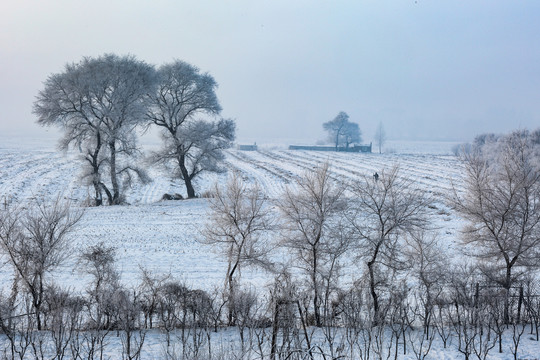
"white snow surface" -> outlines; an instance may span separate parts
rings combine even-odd
[[[170,177],[160,168],[149,169],[154,182],[146,185],[137,185],[126,192],[128,205],[93,207],[84,206],[92,191],[77,180],[80,167],[77,151],[64,153],[55,149],[54,144],[43,144],[38,141],[24,142],[0,138],[0,207],[9,204],[23,206],[32,198],[54,199],[60,195],[84,209],[83,219],[69,240],[73,256],[53,274],[55,282],[63,287],[82,292],[87,284],[85,277],[77,268],[77,254],[88,246],[102,242],[117,249],[118,265],[124,284],[135,285],[140,280],[140,268],[144,267],[157,274],[169,273],[189,286],[210,291],[223,286],[226,263],[214,249],[199,242],[209,211],[208,200],[203,198],[183,201],[160,201],[163,193],[185,193],[183,185]],[[226,152],[226,168],[239,171],[246,182],[258,182],[272,201],[279,198],[287,186],[294,186],[294,182],[305,173],[328,161],[334,179],[345,182],[354,182],[362,175],[371,175],[399,163],[401,175],[413,178],[425,191],[433,193],[439,198],[432,221],[439,229],[439,237],[450,259],[459,261],[460,255],[456,245],[459,238],[460,220],[445,204],[444,198],[454,187],[460,192],[462,181],[461,164],[451,152],[452,143],[432,143],[393,143],[391,153],[376,154],[340,153],[285,150],[285,147],[259,147],[259,151],[249,152],[230,150]],[[264,294],[273,277],[262,270],[252,269],[242,271],[242,282],[252,286]],[[196,190],[201,193],[211,190],[215,183],[225,183],[227,175],[204,174],[196,181]],[[428,358],[449,359],[462,357],[454,350],[450,351],[436,345]],[[524,357],[539,357],[538,343],[526,339],[521,349]],[[0,266],[0,282],[6,286],[12,276],[8,265]],[[348,269],[340,283],[347,283],[356,277],[361,270],[359,266]],[[510,353],[498,354],[493,350],[489,359],[505,359]],[[151,347],[146,351],[159,352]]]
[[[41,144],[37,141],[23,142],[3,140],[0,144],[0,203],[22,206],[33,198],[52,199],[62,196],[84,209],[84,217],[70,239],[73,255],[55,275],[57,282],[65,287],[82,290],[86,281],[80,281],[83,275],[77,271],[77,254],[86,247],[102,242],[117,249],[118,265],[124,282],[131,285],[139,281],[140,267],[145,267],[155,273],[168,273],[194,287],[209,290],[223,285],[226,264],[212,248],[199,242],[207,218],[208,200],[203,198],[183,201],[161,201],[164,193],[179,193],[185,196],[185,189],[178,180],[171,179],[162,168],[149,168],[153,182],[146,185],[137,184],[126,191],[128,205],[93,207],[83,206],[92,194],[91,189],[78,180],[81,164],[76,151],[62,152],[55,149],[54,144]],[[450,152],[450,143],[399,143],[394,146],[402,150],[389,154],[372,154],[293,151],[259,146],[259,152],[231,150],[226,152],[226,166],[229,170],[238,171],[247,183],[258,182],[270,200],[277,200],[287,186],[294,186],[295,180],[327,161],[330,163],[332,175],[337,181],[354,182],[362,175],[370,175],[399,163],[401,175],[414,178],[417,184],[440,198],[433,221],[440,229],[440,236],[451,257],[455,254],[455,242],[458,236],[460,222],[444,204],[443,196],[451,191],[453,184],[459,188],[461,172],[459,162]],[[247,269],[242,272],[242,280],[263,290],[272,277],[259,269]],[[196,190],[201,194],[212,189],[215,183],[221,184],[226,181],[227,174],[203,174],[196,182]],[[9,267],[5,266],[0,269],[0,277],[5,280],[10,276]],[[351,280],[360,269],[350,269],[344,281]],[[430,150],[422,154],[422,145]]]

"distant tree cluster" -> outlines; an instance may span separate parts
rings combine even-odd
[[[323,129],[328,132],[329,141],[334,144],[337,152],[338,147],[342,147],[349,148],[350,145],[354,143],[359,143],[361,140],[361,132],[358,124],[349,121],[349,115],[342,111],[333,119],[323,124]]]
[[[328,141],[332,143],[335,147],[336,151],[341,147],[348,149],[351,144],[359,144],[362,140],[362,133],[358,124],[349,121],[349,115],[345,112],[341,111],[333,120],[323,123],[323,129],[328,133]],[[374,135],[375,145],[377,146],[379,153],[382,153],[382,149],[387,139],[385,130],[381,121],[377,127]]]
[[[103,204],[103,193],[109,205],[122,204],[124,191],[136,179],[146,182],[150,180],[142,164],[140,148],[137,143],[136,131],[145,129],[151,125],[162,130],[163,148],[150,156],[153,162],[170,167],[172,176],[184,181],[189,199],[196,196],[192,180],[203,171],[219,172],[224,170],[220,165],[223,158],[222,150],[231,146],[235,136],[235,122],[229,119],[211,121],[200,119],[200,115],[218,116],[221,110],[215,91],[217,84],[212,76],[187,63],[178,60],[157,68],[137,59],[133,56],[118,56],[111,53],[96,58],[85,57],[80,62],[66,65],[63,72],[51,75],[44,83],[44,89],[40,91],[34,104],[33,112],[37,115],[39,124],[59,127],[65,135],[60,142],[61,149],[68,149],[71,145],[81,151],[82,177],[94,190],[94,203],[98,206]]]

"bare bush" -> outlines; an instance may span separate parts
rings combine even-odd
[[[53,203],[35,202],[27,209],[8,209],[0,212],[0,246],[16,274],[15,279],[22,284],[23,289],[30,294],[32,300],[33,312],[36,318],[36,324],[38,331],[43,329],[43,309],[45,297],[45,292],[49,279],[50,272],[57,267],[70,255],[69,236],[82,216],[82,212],[72,209],[70,204],[57,198]]]

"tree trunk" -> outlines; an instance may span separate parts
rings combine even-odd
[[[93,183],[94,188],[95,192],[95,206],[101,206],[103,202],[101,190],[100,186],[99,181],[94,180]]]
[[[517,323],[520,324],[521,322],[521,310],[523,302],[523,286],[520,286],[520,289],[518,301],[517,318]]]
[[[505,292],[504,307],[504,322],[506,325],[510,324],[509,305],[510,307],[509,301],[511,285],[511,266],[507,265],[505,282],[504,285]]]
[[[296,302],[300,317],[306,343],[309,355],[312,360],[314,359],[313,356],[311,343],[308,334],[305,318],[303,314],[302,308],[299,301],[297,299]]]
[[[104,190],[106,194],[108,199],[108,203],[109,205],[113,205],[113,197],[111,193],[104,183],[101,183],[100,181],[100,187]]]
[[[383,243],[384,239],[384,235],[385,231],[383,226],[381,238],[378,241],[371,259],[367,264],[369,272],[370,280],[370,293],[372,297],[373,302],[374,314],[374,326],[378,326],[380,323],[380,309],[378,299],[378,295],[376,291],[375,271],[374,268],[378,253]]]
[[[195,191],[192,184],[191,177],[185,165],[185,155],[181,154],[178,159],[178,162],[184,182],[185,182],[188,198],[195,198]]]
[[[92,180],[95,192],[95,206],[101,206],[103,203],[102,193],[100,185],[100,176],[99,167],[100,169],[99,160],[99,153],[101,149],[102,145],[101,137],[100,132],[97,132],[96,137],[96,147],[93,152],[89,151],[88,156],[91,157],[86,159],[91,163],[92,169]]]
[[[239,263],[237,261],[228,272],[227,279],[229,289],[228,290],[228,300],[229,304],[228,321],[228,325],[230,326],[234,326],[235,324],[234,310],[235,304],[235,294],[234,273],[235,273]]]
[[[380,316],[379,311],[380,313],[379,307],[378,296],[376,290],[375,278],[374,271],[374,266],[375,262],[374,260],[367,262],[369,272],[370,280],[370,293],[372,297],[373,302],[374,316],[374,321],[373,326],[378,326],[380,322],[379,319]]]
[[[429,289],[430,288],[427,288],[426,293],[426,303],[424,307],[424,331],[426,336],[426,340],[429,340],[429,330],[431,314],[432,309],[431,306],[431,295]]]
[[[279,327],[278,326],[279,315],[279,311],[281,303],[278,299],[275,305],[273,316],[272,329],[271,341],[271,345],[270,360],[274,360],[277,348],[277,336]]]
[[[230,274],[228,279],[229,285],[229,290],[228,288],[229,293],[228,298],[229,303],[228,316],[228,324],[229,326],[233,326],[235,325],[234,312],[235,303],[234,298],[234,290],[235,292],[234,285],[234,280],[232,276],[232,274]]]
[[[312,278],[314,294],[314,298],[313,300],[315,320],[317,328],[322,326],[320,311],[319,296],[319,290],[317,280],[318,265],[317,258],[318,254],[317,253],[317,249],[313,249],[313,263]]]
[[[116,156],[115,141],[109,142],[110,156],[110,173],[112,188],[112,205],[116,205],[119,204],[120,200],[119,188],[116,169]]]
[[[38,288],[33,290],[32,293],[33,299],[33,303],[36,314],[37,330],[40,331],[42,330],[41,308],[41,306],[43,302],[43,294],[44,290],[43,279],[40,275],[38,283]]]

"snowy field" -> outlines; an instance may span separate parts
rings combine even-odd
[[[205,198],[186,201],[160,201],[164,193],[179,193],[185,195],[184,186],[169,178],[162,169],[153,168],[149,170],[154,182],[147,185],[137,185],[126,192],[129,205],[86,208],[80,225],[71,238],[72,253],[76,255],[88,246],[102,242],[117,248],[118,264],[123,282],[129,285],[138,283],[142,266],[156,274],[169,273],[189,286],[209,291],[223,286],[226,264],[213,249],[200,243],[201,230],[206,224],[208,202]],[[451,151],[453,143],[391,143],[387,146],[392,152],[381,154],[334,153],[286,150],[283,146],[259,146],[259,151],[249,153],[230,149],[226,154],[227,169],[240,172],[245,181],[259,183],[269,198],[276,201],[287,186],[293,186],[296,179],[325,162],[330,162],[333,177],[338,181],[353,182],[363,175],[371,175],[398,163],[401,175],[414,179],[418,185],[438,198],[433,224],[440,228],[439,237],[450,258],[459,261],[459,253],[456,248],[461,222],[445,204],[443,199],[454,187],[460,190],[462,173],[460,164]],[[63,153],[55,150],[54,143],[21,142],[0,139],[0,204],[23,205],[33,198],[53,199],[60,195],[82,206],[92,193],[78,182],[79,164],[76,152]],[[76,291],[82,291],[86,283],[77,269],[77,257],[73,256],[54,276],[57,283]],[[242,272],[242,281],[253,286],[263,294],[273,277],[260,269]],[[225,183],[227,175],[203,175],[196,183],[196,190],[201,193],[211,190],[215,183]],[[429,358],[442,359],[462,358],[455,349],[445,350],[436,342]],[[522,358],[539,358],[538,343],[524,337]],[[1,266],[0,281],[8,285],[11,274],[8,266]],[[360,267],[350,269],[342,282],[347,283],[360,271]],[[505,359],[511,356],[509,352],[500,355],[493,351],[488,359]],[[158,354],[159,341],[152,346],[149,338],[148,354]]]
[[[73,252],[77,253],[88,246],[103,242],[117,248],[119,268],[126,283],[137,282],[141,266],[155,273],[170,273],[190,285],[207,290],[222,285],[226,264],[212,249],[199,243],[200,231],[204,226],[208,207],[207,199],[184,201],[160,201],[164,193],[185,193],[183,185],[171,179],[160,169],[149,169],[154,182],[147,185],[136,185],[127,191],[127,200],[130,205],[94,207],[86,208],[82,222],[72,237]],[[345,182],[354,182],[360,175],[370,175],[399,163],[401,175],[413,178],[419,185],[439,197],[451,191],[452,183],[460,184],[460,165],[450,150],[452,143],[396,143],[390,145],[396,151],[390,154],[329,153],[323,152],[281,150],[262,146],[257,152],[227,151],[226,165],[229,170],[239,171],[246,182],[258,182],[270,199],[278,199],[287,186],[293,186],[296,179],[325,162],[329,162],[334,179]],[[60,195],[82,206],[91,193],[91,189],[81,185],[77,179],[80,165],[76,152],[63,153],[56,150],[53,143],[41,144],[36,141],[17,142],[7,141],[0,145],[0,204],[22,205],[33,198],[53,199]],[[454,251],[454,242],[459,223],[441,200],[434,222],[441,228],[440,235],[450,252]],[[227,175],[206,174],[196,182],[196,189],[201,193],[212,189],[215,183],[225,183]],[[242,273],[243,280],[264,287],[270,278],[262,272],[256,270]],[[77,287],[82,283],[78,279],[81,275],[70,271],[60,271],[57,279],[65,285]],[[75,258],[65,264],[66,270],[76,268]],[[0,270],[2,278],[9,276],[5,267]],[[423,145],[429,151],[422,154]]]

